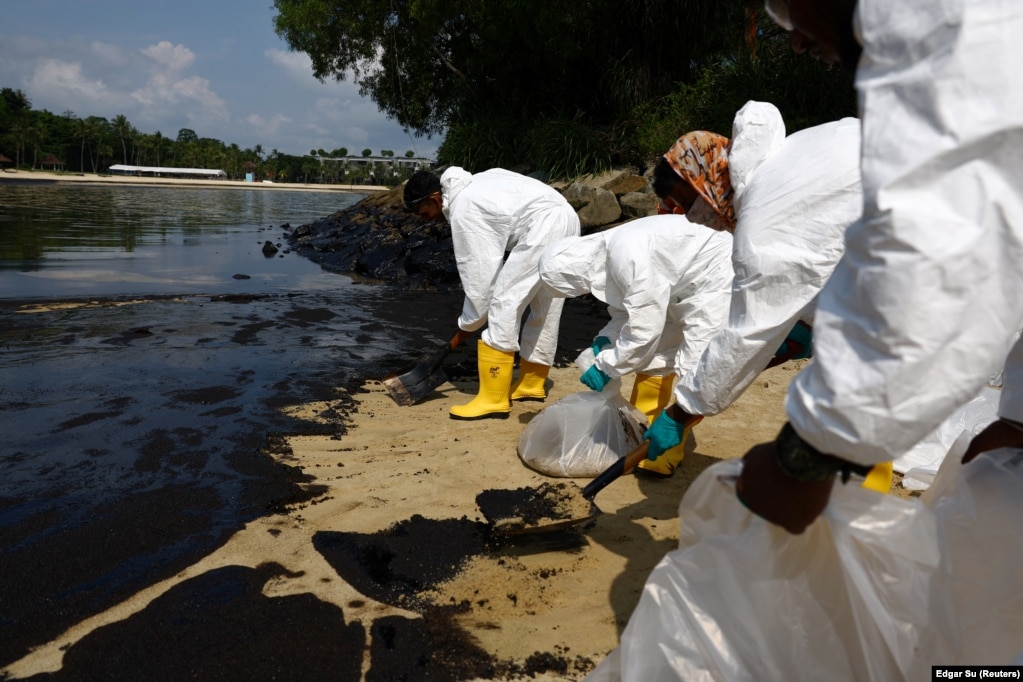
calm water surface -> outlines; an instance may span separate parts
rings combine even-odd
[[[333,213],[358,201],[362,196],[350,193],[243,189],[207,189],[203,188],[10,184],[0,183],[0,298],[47,297],[55,296],[266,292],[338,285],[338,277],[323,277],[318,267],[301,258],[265,257],[261,250],[266,240],[281,244],[281,224],[299,225]],[[236,274],[247,274],[255,281],[232,279]]]

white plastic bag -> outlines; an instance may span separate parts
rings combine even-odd
[[[518,452],[523,462],[532,469],[547,475],[559,477],[594,477],[641,443],[647,424],[645,415],[620,395],[621,379],[615,378],[600,393],[588,390],[569,395],[544,409],[527,424],[519,439]],[[584,372],[593,362],[593,349],[586,349],[575,362]]]
[[[939,428],[893,462],[894,470],[903,475],[902,486],[910,490],[925,490],[931,485],[942,462],[951,452],[957,440],[965,433],[971,439],[997,418],[997,412],[1000,399],[1000,389],[989,386],[984,388],[978,396],[968,402],[943,421]]]
[[[1007,664],[1023,649],[1023,536],[1018,530],[1023,522],[1023,451],[987,453],[965,467],[947,459],[930,491],[920,500],[905,500],[837,482],[827,509],[802,535],[793,536],[747,511],[735,496],[734,484],[743,464],[733,459],[708,467],[688,489],[680,506],[680,548],[667,554],[650,575],[618,646],[588,677],[585,682],[654,682],[662,680],[930,680],[932,665]]]

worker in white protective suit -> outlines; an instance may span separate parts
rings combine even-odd
[[[859,0],[769,0],[768,10],[780,25],[791,31],[793,47],[855,69],[862,124],[863,216],[848,230],[846,252],[820,297],[814,332],[815,361],[791,383],[786,404],[789,421],[775,442],[756,446],[746,455],[737,495],[752,511],[794,533],[801,533],[826,507],[836,474],[849,475],[911,448],[976,393],[1005,365],[999,420],[975,438],[963,461],[1000,446],[1023,447],[1023,349],[1013,339],[1023,320],[1023,82],[1018,69],[1023,60],[1023,15],[1017,3],[1000,0]]]
[[[732,281],[731,235],[700,226],[679,215],[660,215],[641,218],[592,235],[562,239],[546,249],[539,262],[541,281],[558,297],[577,297],[588,293],[608,304],[610,319],[592,343],[596,359],[579,380],[592,390],[602,391],[613,379],[636,373],[630,400],[651,421],[669,404],[676,375],[684,374],[695,362],[709,340],[727,318]],[[644,460],[638,467],[654,476],[668,477],[676,470],[685,453],[681,443],[656,461]]]
[[[704,223],[734,230],[733,251],[734,283],[728,323],[711,339],[695,366],[681,378],[674,389],[675,402],[658,417],[645,436],[650,441],[648,457],[658,457],[686,439],[686,432],[705,416],[716,415],[731,406],[765,368],[793,358],[809,358],[817,297],[842,254],[844,229],[859,216],[862,200],[859,166],[859,121],[849,118],[800,131],[787,137],[780,113],[772,104],[750,101],[735,115],[732,140],[701,131],[682,136],[655,169],[654,190],[662,199],[662,210],[686,211],[692,221],[702,214]],[[881,463],[865,480],[865,487],[887,494],[892,480],[891,460]]]
[[[510,411],[510,400],[545,400],[545,383],[556,352],[560,317],[564,303],[541,286],[537,263],[545,247],[559,239],[580,234],[580,221],[575,211],[558,191],[538,180],[499,168],[472,174],[459,167],[450,167],[439,177],[425,170],[412,175],[404,190],[405,207],[428,221],[446,218],[450,225],[456,262],[465,296],[456,340],[486,325],[478,344],[479,392],[471,402],[451,407],[450,416],[455,419],[506,418]],[[520,354],[519,377],[513,387],[512,378],[516,351]]]

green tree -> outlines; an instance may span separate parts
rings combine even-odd
[[[121,142],[123,163],[128,164],[129,161],[127,151],[126,142],[126,138],[131,137],[134,130],[132,126],[125,115],[119,113],[111,122],[111,127],[117,134]]]
[[[534,128],[552,121],[573,123],[593,129],[598,141],[613,132],[615,126],[637,103],[669,93],[676,82],[692,79],[700,64],[721,51],[730,32],[741,31],[742,5],[718,0],[648,0],[624,5],[616,0],[534,2],[525,0],[469,0],[463,2],[355,0],[275,0],[275,29],[291,48],[309,54],[317,78],[353,79],[384,113],[417,136],[446,133],[444,149],[479,164],[522,161],[523,139]]]
[[[15,149],[15,168],[20,167],[24,152],[25,147],[29,142],[33,134],[33,128],[29,116],[23,115],[16,119],[11,127],[9,134]]]
[[[156,157],[156,164],[158,167],[162,165],[161,159],[164,153],[170,149],[171,142],[168,138],[164,137],[158,129],[153,135],[153,147]]]
[[[198,140],[198,134],[192,129],[183,128],[178,131],[178,134],[176,140],[178,144],[187,144]]]
[[[369,158],[372,154],[372,150],[368,148],[366,148],[362,150],[361,154],[363,158]]]
[[[9,114],[15,116],[22,114],[28,113],[32,107],[31,102],[25,93],[19,89],[13,89],[9,87],[0,88],[0,98],[2,98],[6,109]]]

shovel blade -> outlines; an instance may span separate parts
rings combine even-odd
[[[409,376],[415,372],[402,375],[394,375],[386,377],[381,381],[394,401],[400,406],[411,406],[423,399],[449,379],[441,367],[425,375],[420,373]]]
[[[426,397],[439,386],[449,380],[440,363],[451,351],[445,348],[431,356],[421,360],[417,365],[407,372],[400,374],[394,374],[384,377],[381,381],[391,397],[398,405],[405,406],[413,405]]]
[[[511,536],[545,533],[564,530],[587,523],[602,513],[592,500],[583,498],[579,489],[575,485],[564,483],[544,483],[536,488],[522,488],[515,490],[489,490],[479,494],[476,499],[478,506],[496,534]]]

